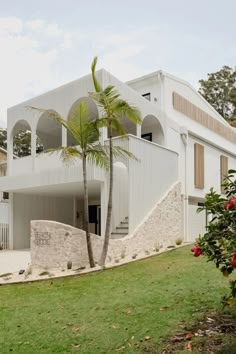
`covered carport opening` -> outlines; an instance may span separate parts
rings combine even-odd
[[[15,194],[13,190],[12,214],[13,249],[23,249],[30,248],[30,220],[51,220],[74,226],[79,228],[84,229],[83,222],[83,204],[83,182],[75,182],[77,183],[72,183],[31,188],[19,190]],[[88,181],[90,218],[90,226],[91,232],[99,234],[101,227],[101,182],[95,181]]]

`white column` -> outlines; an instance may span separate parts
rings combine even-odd
[[[108,139],[107,128],[108,127],[103,127],[99,129],[100,134],[99,141],[101,144],[105,144],[103,143]]]
[[[189,240],[189,221],[188,223],[189,217],[188,218],[189,212],[188,192],[188,157],[187,153],[188,141],[188,131],[186,127],[180,127],[180,134],[184,147],[184,240],[187,241]]]
[[[11,131],[9,131],[9,133],[7,135],[7,176],[11,176],[12,174],[12,168],[13,152],[13,135]]]
[[[13,213],[13,205],[14,195],[11,191],[9,194],[9,208],[8,210],[9,214],[8,218],[9,224],[9,248],[12,249],[13,249],[14,245],[14,239],[13,234],[14,236],[13,229],[14,216]]]
[[[76,227],[77,227],[77,202],[76,197],[73,197],[73,226]]]
[[[62,136],[61,139],[62,137],[61,142],[63,147],[66,147],[67,145],[67,132],[66,128],[62,126],[62,130],[61,132]]]
[[[137,123],[136,128],[136,136],[141,138],[141,125],[138,125]]]
[[[31,136],[31,152],[32,164],[32,168],[33,172],[35,170],[36,158],[36,138],[37,140],[36,131],[36,127],[34,127],[33,129],[32,127]]]
[[[101,206],[101,236],[104,236],[105,234],[106,219],[107,211],[107,189],[104,182],[102,182],[101,185],[101,202],[100,200]]]

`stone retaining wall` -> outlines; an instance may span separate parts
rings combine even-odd
[[[181,186],[179,182],[168,192],[149,214],[140,226],[136,230],[133,234],[120,239],[111,239],[108,252],[107,263],[117,263],[122,259],[127,260],[147,256],[155,250],[167,247],[174,244],[177,238],[182,238],[182,215],[181,192]],[[33,268],[48,269],[54,268],[67,269],[67,262],[72,262],[73,268],[88,265],[88,260],[85,233],[83,230],[75,228],[71,226],[52,221],[39,220],[35,221],[31,221],[31,259]],[[103,243],[103,237],[91,234],[95,259],[98,263]]]

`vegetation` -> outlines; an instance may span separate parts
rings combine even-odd
[[[102,110],[102,115],[99,120],[100,126],[104,126],[108,128],[109,140],[109,158],[110,162],[109,185],[109,192],[105,233],[104,243],[100,261],[99,264],[103,266],[105,264],[109,243],[111,228],[112,204],[113,176],[113,141],[112,143],[113,132],[118,133],[118,135],[125,135],[126,133],[121,120],[125,118],[136,124],[141,122],[139,110],[136,107],[132,106],[125,101],[120,98],[120,95],[114,86],[108,86],[103,90],[101,86],[96,77],[95,71],[96,69],[97,59],[95,56],[91,67],[92,75],[95,91],[94,93],[90,93],[90,95],[95,101]],[[124,155],[131,157],[133,155],[128,153],[128,151],[123,150]]]
[[[200,86],[199,91],[202,95],[216,110],[220,115],[230,122],[232,122],[236,117],[236,70],[228,66],[223,66],[222,69],[216,72],[208,74],[207,80],[199,80]]]
[[[100,167],[104,168],[108,168],[108,156],[106,151],[102,145],[98,142],[99,134],[99,130],[96,121],[91,121],[89,118],[87,103],[82,102],[73,108],[70,118],[68,121],[64,119],[56,113],[39,109],[32,107],[31,108],[41,112],[45,112],[53,119],[66,128],[73,139],[75,146],[61,147],[48,150],[48,152],[55,153],[55,152],[60,153],[64,162],[75,160],[78,158],[82,160],[84,191],[84,227],[86,234],[87,247],[90,267],[95,267],[95,263],[94,259],[89,227],[88,200],[87,173],[87,161]]]
[[[31,132],[27,130],[21,130],[14,136],[13,143],[13,151],[16,156],[20,157],[27,156],[31,154]],[[7,149],[7,130],[2,128],[1,130],[0,128],[0,147]],[[43,145],[39,138],[37,136],[36,145],[36,149],[37,153],[43,151]]]
[[[220,196],[212,187],[210,191],[206,196],[204,206],[198,210],[206,210],[207,213],[213,217],[207,227],[207,232],[197,240],[197,243],[192,250],[195,256],[205,255],[208,259],[208,261],[212,261],[225,277],[235,273],[236,265],[236,184],[236,180],[235,178],[236,170],[229,170],[229,173],[223,185],[225,193],[225,196]],[[230,293],[228,296],[224,296],[222,301],[224,306],[231,306],[236,303],[236,279],[230,279]]]
[[[72,353],[76,352],[85,353],[162,353],[166,343],[173,339],[179,331],[191,330],[193,324],[197,322],[210,312],[216,312],[221,315],[219,297],[224,294],[227,287],[227,278],[219,277],[216,269],[206,262],[204,258],[197,259],[190,256],[189,247],[182,248],[154,257],[109,270],[84,276],[44,281],[34,283],[0,286],[0,305],[1,309],[0,324],[0,347],[3,354],[11,351],[15,353]],[[200,353],[194,350],[198,342],[209,338],[198,336],[192,341],[193,353]],[[217,335],[217,340],[228,341],[228,336],[224,333]],[[198,330],[194,327],[194,334]],[[175,348],[177,344],[173,341]]]

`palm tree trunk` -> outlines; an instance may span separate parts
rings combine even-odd
[[[109,133],[110,131],[109,138],[109,153],[110,165],[109,184],[109,194],[107,211],[106,226],[105,231],[104,242],[101,257],[99,263],[99,265],[104,266],[108,250],[110,235],[111,220],[112,212],[112,202],[113,182],[113,162],[112,143],[113,145],[112,139],[111,128],[109,125]]]
[[[82,159],[83,165],[83,172],[84,192],[84,229],[85,227],[87,245],[88,255],[90,266],[91,268],[96,266],[95,265],[93,254],[91,239],[90,235],[89,224],[88,205],[88,197],[87,178],[86,159],[86,155],[83,154],[83,161]]]

